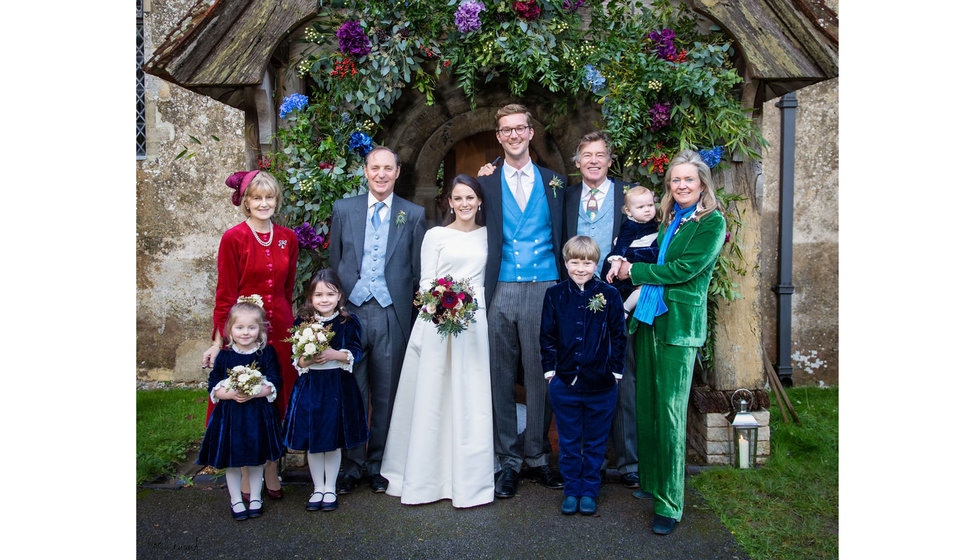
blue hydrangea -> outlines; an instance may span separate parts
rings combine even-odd
[[[585,74],[583,78],[583,85],[593,93],[598,94],[601,89],[605,86],[606,80],[602,74],[592,64],[588,64],[584,67],[585,71]]]
[[[280,107],[279,117],[284,118],[291,112],[295,110],[302,110],[308,106],[308,97],[297,93],[289,96],[284,99]]]
[[[699,155],[708,167],[711,168],[715,167],[721,160],[724,156],[725,151],[723,146],[714,146],[713,148],[700,150],[698,152]]]
[[[349,149],[357,153],[363,157],[373,149],[373,141],[372,137],[365,133],[360,131],[351,134],[348,144]]]

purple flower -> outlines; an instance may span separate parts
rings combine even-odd
[[[564,0],[563,4],[563,8],[565,11],[570,13],[575,11],[584,4],[584,0]]]
[[[304,222],[303,225],[294,228],[299,245],[305,248],[317,248],[322,244],[324,240],[308,222]]]
[[[480,12],[486,10],[484,5],[481,1],[471,0],[461,4],[455,14],[455,23],[458,29],[462,33],[479,30],[482,24],[479,18]]]
[[[674,60],[678,54],[674,42],[676,36],[673,30],[668,28],[659,32],[655,31],[648,34],[647,37],[652,43],[652,47],[656,49],[659,57],[664,60]]]
[[[370,53],[370,43],[365,33],[357,21],[350,20],[341,25],[336,34],[340,43],[339,47],[342,52],[352,56],[362,56]]]
[[[651,118],[651,123],[650,130],[654,132],[669,124],[671,107],[669,103],[654,103],[653,107],[649,111]]]

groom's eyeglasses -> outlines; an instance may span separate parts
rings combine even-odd
[[[526,125],[516,127],[506,127],[497,129],[497,131],[501,136],[505,137],[509,137],[514,131],[520,136],[526,134],[530,127]]]

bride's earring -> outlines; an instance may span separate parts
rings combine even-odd
[[[452,216],[454,213],[454,209],[452,208],[451,207],[449,211]]]

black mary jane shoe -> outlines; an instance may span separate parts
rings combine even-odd
[[[322,499],[324,496],[324,492],[313,492],[310,497],[310,498],[306,504],[306,510],[311,511],[317,511],[321,509]],[[316,497],[319,495],[319,498]]]
[[[338,504],[337,495],[332,492],[323,492],[323,500],[321,503],[320,511],[333,511],[338,508]],[[327,496],[333,496],[333,501],[327,501]]]
[[[676,524],[676,519],[655,514],[652,529],[655,534],[662,535],[670,534],[673,530]]]
[[[235,506],[240,505],[240,504],[244,506],[244,502],[240,501],[235,503],[230,506],[232,516],[234,520],[238,521],[242,521],[248,519],[248,512],[247,508],[243,509],[240,513],[235,511]]]
[[[261,500],[256,499],[250,501],[247,514],[251,518],[255,518],[260,517],[263,513],[263,504]],[[252,505],[252,504],[258,503],[258,507],[253,509]]]

